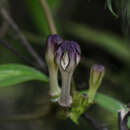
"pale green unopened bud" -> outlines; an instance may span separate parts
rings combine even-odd
[[[104,66],[100,65],[94,65],[91,67],[90,74],[90,78],[89,83],[90,87],[99,87],[104,76],[104,70],[105,72]]]
[[[100,65],[93,65],[91,68],[90,72],[89,87],[88,95],[89,103],[92,103],[94,99],[96,92],[100,85],[104,76],[104,72],[105,72],[104,66]]]

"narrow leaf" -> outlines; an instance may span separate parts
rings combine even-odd
[[[103,95],[105,94],[97,93],[95,99],[95,103],[101,107],[109,111],[110,113],[111,111],[116,118],[118,113],[118,112],[121,108],[125,108],[127,112],[127,109],[125,105],[121,102],[109,96]],[[130,118],[128,121],[128,126],[130,129]],[[87,94],[87,91],[83,91],[81,92]]]
[[[17,83],[21,83],[27,81],[34,80],[38,80],[46,82],[48,82],[48,78],[42,73],[30,67],[24,65],[12,64],[7,64],[3,65],[0,65],[0,87],[3,87],[12,85],[16,85]]]
[[[113,115],[117,117],[118,110],[122,109],[120,108],[125,108],[127,112],[127,109],[125,105],[121,102],[109,96],[103,95],[105,94],[98,93],[95,98],[95,102],[100,106],[113,113]],[[127,124],[130,129],[130,117]]]
[[[103,32],[103,31],[96,30],[86,25],[82,25],[73,23],[69,23],[71,24],[68,24],[68,28],[66,27],[68,31],[67,32],[77,37],[78,38],[79,38],[84,41],[84,42],[88,44],[88,41],[90,41],[92,45],[93,44],[102,48],[108,52],[112,54],[118,58],[119,58],[123,61],[128,64],[129,63],[130,55],[129,47],[127,43],[128,42],[126,42],[118,36],[115,35],[115,34]]]
[[[113,11],[112,6],[112,0],[106,0],[107,6],[111,13],[116,17],[118,17],[118,15]]]

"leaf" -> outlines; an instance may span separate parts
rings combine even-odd
[[[95,102],[100,106],[108,110],[114,114],[116,117],[117,115],[117,113],[120,108],[121,110],[121,107],[124,107],[125,109],[125,105],[119,101],[109,96],[103,95],[105,94],[100,94],[98,93],[95,98]]]
[[[118,15],[113,11],[112,6],[112,0],[106,0],[106,3],[108,8],[112,14],[116,17],[118,17]]]
[[[122,39],[114,34],[101,31],[96,30],[86,25],[82,25],[73,23],[71,23],[66,26],[67,30],[67,32],[77,37],[78,38],[79,38],[88,44],[88,41],[90,41],[92,45],[93,44],[102,48],[115,56],[123,61],[128,64],[129,63],[130,55],[129,47],[127,43],[128,42],[126,42]]]
[[[98,93],[95,98],[95,102],[100,106],[113,113],[113,115],[117,117],[117,115],[118,109],[119,111],[122,107],[126,109],[127,112],[127,109],[125,105],[121,102],[109,96],[107,96],[103,94],[99,93],[101,94]],[[128,124],[127,122],[129,129],[130,127],[130,119],[129,117]]]
[[[127,112],[127,109],[125,105],[121,102],[109,96],[103,95],[105,94],[97,93],[95,99],[95,103],[101,107],[109,111],[110,112],[112,112],[115,117],[117,117],[118,109],[119,111],[122,107],[126,109]],[[130,127],[130,120],[129,118],[128,123],[129,129]],[[81,93],[87,94],[87,91],[82,91]]]
[[[130,0],[121,0],[121,4],[120,2],[121,7],[120,11],[122,20],[122,28],[124,35],[126,39],[126,41],[127,39],[129,43],[130,39],[129,34],[130,30],[130,27],[129,29],[130,23]]]
[[[34,80],[38,80],[46,82],[48,82],[48,78],[42,73],[30,67],[24,65],[12,64],[7,64],[3,65],[0,65],[0,87],[3,87],[12,85],[16,85],[17,83],[21,83],[27,81]]]

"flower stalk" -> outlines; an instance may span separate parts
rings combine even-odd
[[[49,9],[48,4],[46,0],[40,0],[42,6],[44,10],[45,15],[48,22],[48,25],[51,32],[51,34],[57,34],[56,28],[54,22],[53,17],[51,13],[50,8]]]

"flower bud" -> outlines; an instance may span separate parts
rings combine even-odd
[[[49,94],[52,98],[53,101],[56,101],[61,92],[61,91],[58,84],[58,79],[57,75],[58,71],[58,68],[54,61],[54,59],[55,51],[58,45],[60,45],[63,40],[62,39],[59,35],[49,35],[46,41],[46,52],[45,56],[46,54],[45,58],[46,56],[46,61],[48,65],[49,73],[49,78],[50,82],[49,80],[50,85],[50,89]]]
[[[48,64],[53,62],[54,64],[54,58],[55,50],[60,43],[61,45],[61,43],[63,40],[60,36],[55,34],[56,35],[49,35],[46,41],[46,60]]]
[[[100,86],[102,80],[104,76],[104,70],[105,72],[104,66],[100,65],[93,65],[91,68],[90,74],[90,78],[89,82],[90,86],[96,87]]]
[[[80,47],[77,42],[71,41],[65,41],[61,43],[56,51],[55,56],[55,60],[58,66],[61,73],[62,79],[62,86],[61,95],[59,100],[59,104],[64,107],[69,107],[72,103],[72,98],[70,94],[71,85],[71,81],[74,70],[78,64],[80,60],[81,50],[80,52]]]
[[[104,76],[104,72],[105,72],[104,66],[100,65],[94,65],[91,67],[90,74],[89,85],[88,98],[88,102],[91,103],[93,102],[96,92],[100,85]]]

